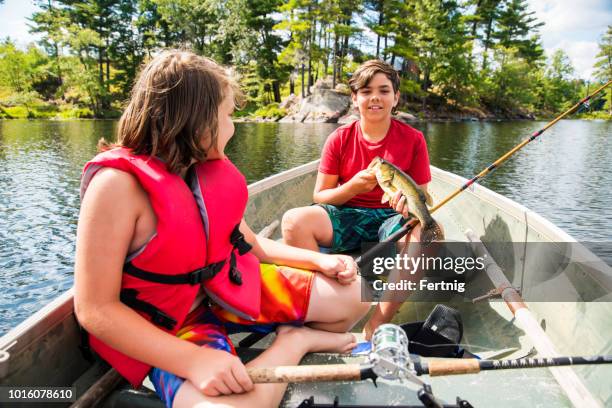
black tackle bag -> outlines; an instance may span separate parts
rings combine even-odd
[[[460,346],[463,333],[463,325],[460,313],[455,309],[441,304],[437,304],[425,321],[415,322],[402,324],[401,327],[405,332],[409,340],[409,352],[415,354],[426,357],[473,358],[477,357]]]

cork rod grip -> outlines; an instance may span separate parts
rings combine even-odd
[[[474,359],[460,359],[452,360],[434,360],[428,362],[429,372],[430,376],[454,375],[463,374],[476,373],[480,372],[480,368],[478,360]]]
[[[294,366],[284,366],[264,368],[249,368],[246,370],[254,383],[289,383],[312,382],[361,380],[361,367],[357,364],[336,364],[334,365],[316,365]]]

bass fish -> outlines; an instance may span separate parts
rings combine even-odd
[[[399,190],[405,198],[410,212],[420,221],[421,227],[421,242],[426,243],[437,241],[444,240],[444,235],[439,225],[432,217],[427,209],[427,205],[432,206],[432,199],[427,193],[420,189],[411,177],[391,163],[379,157],[375,157],[367,168],[374,172],[378,182],[384,193],[381,203],[387,203],[396,193]]]

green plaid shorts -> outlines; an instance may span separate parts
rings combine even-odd
[[[326,210],[330,218],[333,229],[333,237],[332,246],[327,249],[333,253],[352,251],[360,248],[362,243],[366,243],[377,242],[385,239],[399,229],[404,222],[402,216],[394,210],[390,208],[373,208],[336,206],[328,204],[317,204]]]

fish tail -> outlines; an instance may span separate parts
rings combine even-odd
[[[445,239],[444,234],[439,224],[432,218],[430,222],[426,223],[421,230],[421,240],[420,238],[421,243],[429,243],[435,241],[442,241]]]

